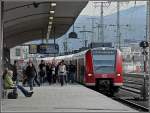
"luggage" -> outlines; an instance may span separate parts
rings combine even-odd
[[[16,90],[12,90],[14,91],[9,92],[7,96],[9,100],[10,99],[17,99],[18,98],[18,94]]]

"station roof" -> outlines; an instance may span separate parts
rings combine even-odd
[[[46,38],[47,31],[48,27],[50,12],[51,7],[50,6],[50,2],[48,2],[44,0],[26,0],[26,2],[22,0],[15,1],[11,0],[13,1],[4,1],[3,15],[4,23],[4,42],[8,48],[14,47],[15,46],[26,42],[43,38]],[[56,38],[57,38],[65,34],[78,16],[82,10],[86,5],[89,2],[87,1],[55,1],[56,4],[54,16],[50,38],[54,38],[54,33]],[[34,6],[34,1],[36,1],[36,3],[39,3],[37,8],[35,3],[35,5]],[[55,34],[54,32],[54,27],[55,28]]]

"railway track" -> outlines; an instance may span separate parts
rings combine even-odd
[[[149,108],[147,108],[144,106],[138,104],[129,100],[121,98],[115,97],[113,97],[111,98],[122,103],[128,105],[133,108],[139,111],[145,112],[149,112]]]
[[[148,105],[148,101],[147,96],[148,98],[149,96],[148,89],[147,89],[149,86],[149,81],[148,83],[149,76],[147,75],[145,75],[145,82],[144,81],[144,74],[124,74],[124,85],[119,89],[122,89],[122,92],[114,97],[112,97],[113,99],[128,105],[140,111],[148,112],[149,110]],[[144,91],[143,87],[145,83],[145,98],[146,99],[147,99],[147,100],[142,100],[144,98]],[[127,99],[126,95],[130,95]],[[142,96],[142,99],[141,98]]]
[[[119,97],[115,96],[111,97],[110,96],[105,94],[107,96],[113,99],[114,100],[126,105],[141,112],[149,112],[149,108],[148,108],[143,105],[139,105],[141,104],[136,103],[135,98],[131,97],[130,98],[128,97],[129,98]],[[99,93],[101,93],[100,91]],[[102,94],[104,94],[103,92]],[[133,101],[134,99],[134,103]],[[137,100],[138,100],[138,99],[137,98]]]
[[[94,90],[109,97],[116,101],[117,101],[128,106],[141,112],[149,112],[149,108],[146,107],[146,106],[138,104],[138,103],[131,101],[134,100],[136,99],[132,97],[134,97],[135,96],[128,98],[130,97],[126,98],[128,97],[119,97],[118,95],[116,96],[111,97],[111,96],[102,92],[95,89],[91,89]],[[135,93],[135,92],[134,91],[134,93]]]

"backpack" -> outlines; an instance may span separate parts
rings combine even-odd
[[[9,100],[10,99],[17,99],[18,98],[18,94],[16,90],[12,90],[14,91],[9,92],[7,96]]]

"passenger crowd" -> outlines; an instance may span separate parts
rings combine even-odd
[[[18,88],[26,97],[31,97],[33,93],[33,87],[36,86],[36,85],[40,87],[42,85],[47,82],[48,82],[49,86],[50,85],[58,83],[62,86],[65,84],[70,83],[74,83],[75,81],[76,66],[70,61],[70,63],[69,64],[65,64],[64,60],[63,60],[58,63],[57,63],[54,61],[50,62],[46,62],[43,60],[42,59],[40,63],[37,67],[39,68],[37,70],[36,66],[33,64],[32,60],[29,60],[23,68],[22,71],[23,72],[22,85],[18,85],[20,84],[18,77],[18,62],[16,61],[14,61],[14,64],[11,69],[6,68],[3,74],[4,88],[10,89],[11,88],[15,89],[16,92]],[[29,86],[30,90],[31,91],[29,91],[23,87],[28,86]]]

